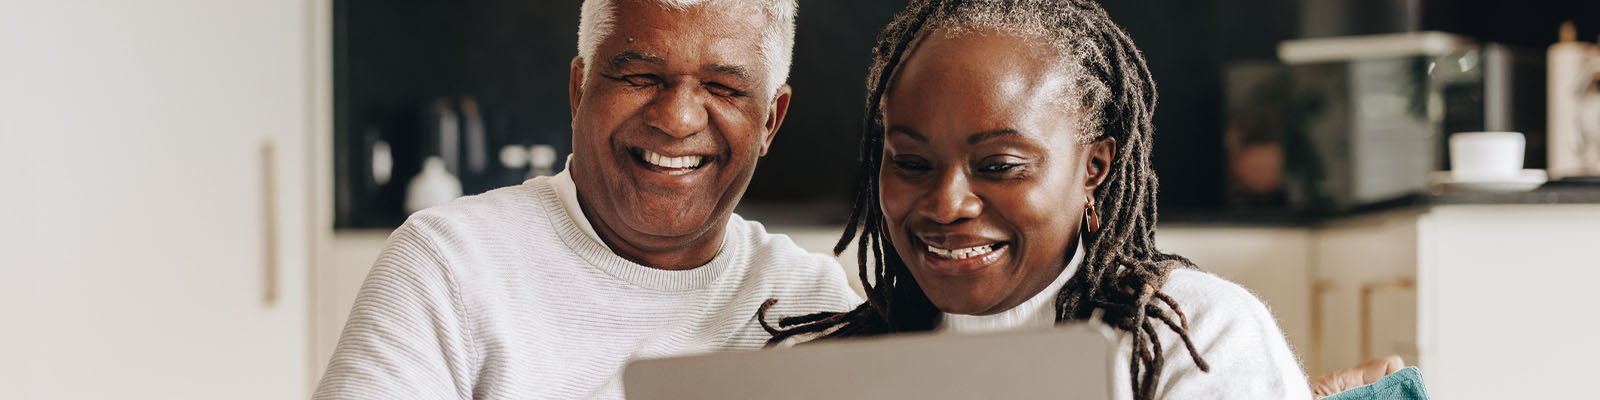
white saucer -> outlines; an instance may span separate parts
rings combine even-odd
[[[1542,169],[1524,169],[1517,177],[1489,180],[1457,180],[1450,171],[1443,171],[1435,172],[1433,176],[1435,183],[1450,188],[1457,188],[1465,190],[1505,192],[1521,192],[1536,189],[1548,181],[1548,173]]]

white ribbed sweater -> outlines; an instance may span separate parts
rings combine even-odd
[[[765,299],[780,298],[771,315],[790,316],[822,311],[845,311],[862,301],[847,286],[842,269],[831,257],[805,252],[784,235],[767,234],[762,225],[734,215],[728,221],[721,251],[709,264],[690,270],[670,271],[645,267],[615,255],[591,233],[570,189],[570,177],[565,173],[465,198],[415,214],[396,230],[366,279],[315,399],[528,399],[621,398],[620,370],[630,360],[735,349],[757,349],[769,338],[754,319],[757,308]]]
[[[1209,364],[1210,372],[1200,371],[1178,334],[1159,324],[1156,329],[1165,363],[1159,374],[1155,397],[1159,399],[1309,399],[1311,395],[1306,378],[1269,309],[1245,288],[1214,275],[1194,269],[1177,269],[1170,274],[1161,291],[1174,299],[1185,313],[1189,324],[1188,332],[1202,358]],[[943,314],[940,331],[958,333],[977,333],[1053,326],[1055,297],[1082,262],[1084,251],[1080,244],[1066,268],[1051,285],[1016,307],[996,314],[981,316]],[[1126,331],[1117,331],[1112,387],[1113,399],[1132,399],[1129,368],[1133,336]]]

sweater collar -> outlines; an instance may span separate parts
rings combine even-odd
[[[603,242],[584,214],[578,202],[576,186],[570,172],[573,157],[569,154],[564,169],[550,180],[555,188],[565,211],[579,229],[588,237],[596,242]]]
[[[628,260],[616,254],[601,240],[579,205],[575,183],[569,171],[573,158],[569,156],[567,162],[568,168],[547,180],[535,180],[529,182],[546,181],[550,184],[540,186],[537,191],[547,206],[547,214],[560,239],[571,249],[586,261],[603,272],[613,277],[641,287],[665,291],[682,291],[702,288],[710,284],[730,265],[743,263],[744,253],[728,249],[738,249],[742,246],[729,244],[733,240],[744,240],[742,219],[737,214],[731,215],[724,230],[722,243],[717,255],[704,265],[689,270],[666,270],[648,267]]]

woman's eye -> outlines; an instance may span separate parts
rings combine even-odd
[[[981,167],[981,171],[986,172],[1004,172],[1009,171],[1021,164],[1009,163],[990,163]]]
[[[981,165],[977,170],[981,173],[991,175],[1006,175],[1011,173],[1020,171],[1020,168],[1025,164],[1010,162],[989,162]]]
[[[930,169],[926,162],[919,159],[909,158],[895,158],[890,161],[896,170],[906,173],[917,173],[924,172]]]

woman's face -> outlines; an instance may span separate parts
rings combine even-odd
[[[1039,293],[1062,272],[1078,233],[1087,197],[1106,176],[1115,143],[1110,139],[1080,145],[1079,114],[1062,101],[1072,82],[1043,56],[1053,50],[1018,37],[992,33],[970,33],[952,37],[935,31],[917,45],[902,66],[884,102],[886,129],[880,180],[880,200],[891,242],[928,298],[942,311],[957,314],[984,315],[1008,310]]]

